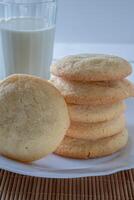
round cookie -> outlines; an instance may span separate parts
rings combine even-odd
[[[81,122],[88,123],[93,123],[107,121],[112,119],[118,116],[123,112],[124,112],[126,107],[124,102],[120,101],[122,102],[115,103],[110,105],[101,105],[93,107],[94,106],[85,105],[67,104],[71,121]]]
[[[112,120],[104,122],[94,123],[88,123],[72,122],[71,125],[68,130],[66,135],[70,137],[75,138],[89,140],[96,140],[107,137],[114,135],[122,131],[125,127],[125,117],[123,114],[117,117]]]
[[[86,83],[71,81],[66,80],[56,76],[51,76],[51,81],[59,90],[64,97],[67,103],[78,104],[85,104],[94,106],[99,105],[110,104],[118,102],[129,97],[134,96],[134,86],[130,81],[126,79],[118,81],[110,82],[94,82]]]
[[[125,59],[115,56],[111,55],[97,54],[82,54],[78,55],[75,55],[67,56],[62,59],[59,60],[51,66],[51,73],[55,75],[60,76],[69,80],[84,81],[106,81],[117,80],[122,79],[129,75],[132,71],[132,67],[131,66]]]
[[[78,159],[86,159],[100,157],[109,155],[114,153],[126,146],[128,139],[128,133],[126,129],[121,132],[113,136],[95,141],[90,141],[78,139],[71,138],[66,136],[65,137],[55,152],[55,154],[62,156],[67,157]]]
[[[58,90],[51,84],[49,82],[34,76],[26,75],[13,75],[8,77],[0,83],[0,150],[1,154],[10,158],[24,162],[28,162],[39,159],[53,152],[57,148],[59,144],[62,140],[70,124],[69,119],[68,110],[65,101]]]

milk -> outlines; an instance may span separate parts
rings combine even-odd
[[[43,19],[27,18],[14,18],[16,19],[12,19],[5,22],[1,25],[1,34],[2,48],[6,75],[12,74],[15,73],[24,73],[36,75],[47,78],[49,78],[49,69],[51,62],[53,53],[53,49],[54,37],[55,27],[53,26],[48,26],[48,25]]]

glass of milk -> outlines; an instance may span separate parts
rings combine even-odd
[[[57,5],[56,0],[5,0],[0,3],[0,50],[1,66],[4,70],[4,76],[7,76],[11,74],[18,73],[22,73],[36,75],[48,79],[49,75],[50,65],[52,60],[55,30],[56,15]]]

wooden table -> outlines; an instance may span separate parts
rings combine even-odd
[[[134,200],[134,170],[125,171],[111,175],[107,176],[93,177],[89,177],[73,179],[48,179],[38,178],[20,175],[12,173],[2,170],[0,170],[0,200]]]

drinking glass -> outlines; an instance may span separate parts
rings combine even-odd
[[[17,73],[30,74],[39,76],[48,79],[49,75],[50,65],[52,60],[55,30],[56,17],[57,5],[57,0],[14,0],[16,1],[10,0],[5,0],[0,2],[0,50],[1,68],[4,69],[4,76],[7,76],[11,74]]]

